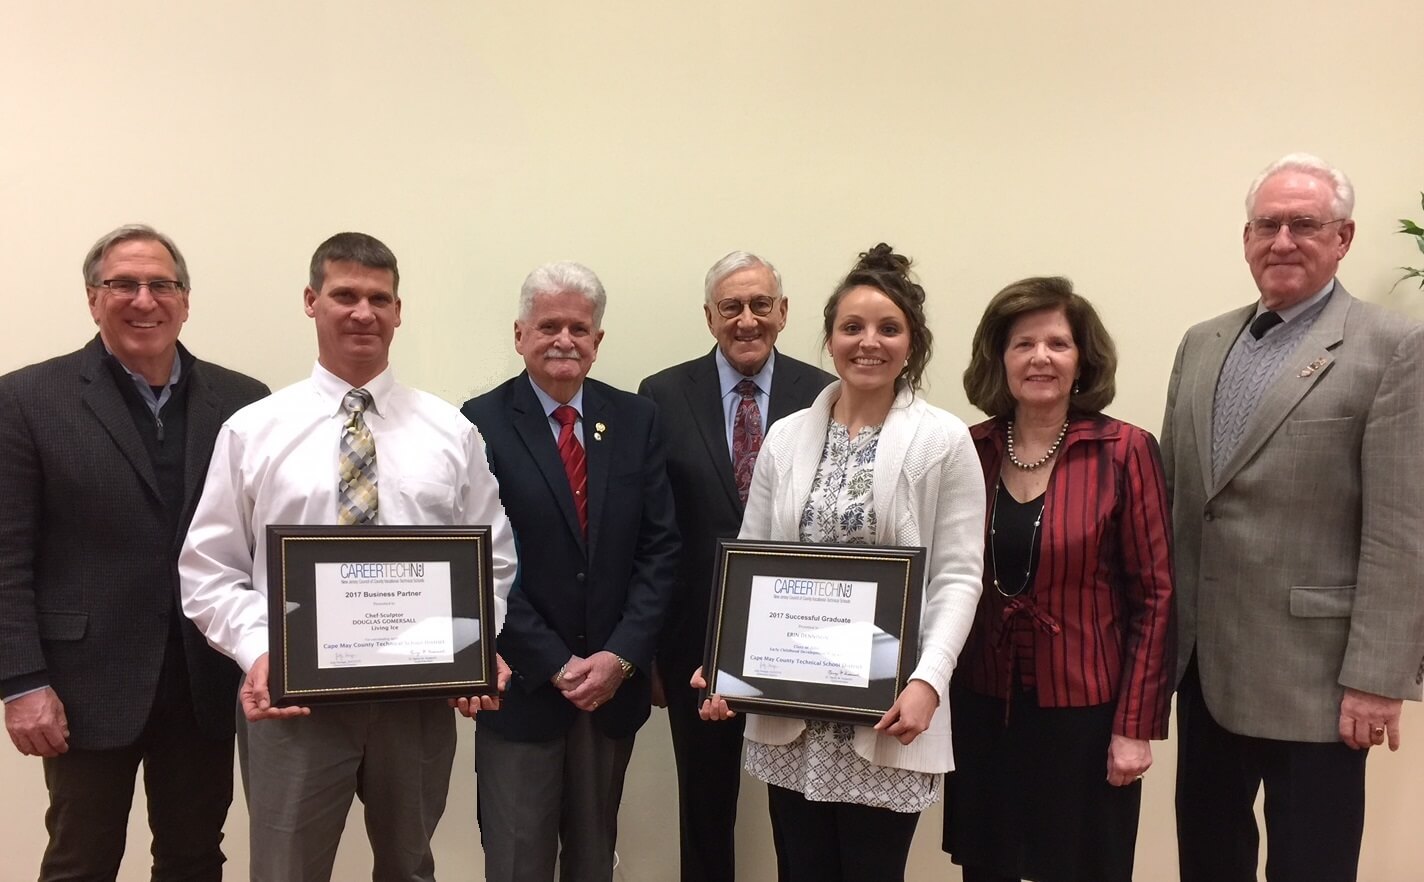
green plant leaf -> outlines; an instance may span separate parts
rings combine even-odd
[[[1424,236],[1424,229],[1410,219],[1400,219],[1401,228],[1396,232],[1417,236]]]
[[[1391,288],[1391,292],[1400,284],[1412,278],[1420,278],[1420,283],[1419,287],[1424,291],[1424,269],[1405,267],[1399,267],[1405,274],[1400,277]]]

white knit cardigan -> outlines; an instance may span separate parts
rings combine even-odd
[[[953,770],[947,686],[972,623],[982,585],[985,486],[982,469],[965,423],[903,389],[898,393],[880,433],[875,460],[872,495],[877,527],[876,544],[925,547],[928,551],[918,661],[910,678],[926,681],[941,698],[929,728],[908,746],[867,726],[856,726],[853,746],[857,754],[875,764],[929,773]],[[823,453],[832,407],[839,397],[839,382],[824,389],[811,407],[776,422],[766,435],[757,460],[739,538],[799,541],[799,522]],[[752,714],[747,717],[745,738],[767,744],[790,744],[805,728],[804,720]]]

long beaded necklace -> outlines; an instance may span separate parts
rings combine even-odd
[[[1037,545],[1037,538],[1046,506],[1047,492],[1043,494],[1033,525],[1030,541],[1028,545],[1023,578],[1018,588],[1011,593],[1004,590],[999,579],[1000,570],[997,561],[997,518],[999,494],[1009,492],[1001,483],[995,494],[991,516],[990,541],[991,563],[993,567],[993,585],[1000,595],[1006,598],[1014,598],[1023,593],[1028,586],[1033,569],[1033,560]]]
[[[1014,423],[1010,420],[1007,425],[1007,456],[1011,464],[1020,470],[1031,471],[1038,469],[1047,463],[1055,456],[1065,437],[1069,425],[1069,421],[1066,417],[1056,439],[1041,458],[1032,463],[1024,463],[1015,456]]]

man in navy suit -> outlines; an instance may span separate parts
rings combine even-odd
[[[480,429],[520,551],[520,575],[496,646],[514,673],[500,710],[481,714],[477,728],[477,771],[486,878],[494,882],[550,882],[557,858],[563,880],[612,880],[619,800],[635,734],[650,714],[650,675],[659,633],[673,588],[678,541],[655,405],[647,400],[586,378],[603,336],[604,288],[594,273],[580,264],[562,261],[535,269],[524,282],[513,334],[527,371],[463,405],[463,412]]]
[[[734,828],[739,789],[743,718],[710,724],[698,719],[696,691],[689,684],[690,675],[701,663],[706,634],[716,539],[737,537],[745,500],[734,463],[741,382],[748,381],[761,431],[781,417],[809,406],[834,376],[776,351],[774,345],[787,320],[788,305],[777,270],[768,261],[744,251],[734,251],[719,259],[706,273],[704,314],[717,345],[707,354],[646,377],[638,391],[658,403],[663,435],[668,443],[668,467],[682,540],[677,587],[658,652],[655,689],[660,686],[667,708],[679,778],[682,882],[733,882],[735,865]],[[756,449],[743,454],[754,462]]]
[[[175,559],[198,499],[220,425],[236,410],[268,393],[259,381],[196,358],[177,341],[189,313],[190,279],[185,259],[171,239],[148,226],[128,224],[96,241],[82,265],[88,303],[99,334],[79,350],[0,377],[0,685],[8,734],[20,753],[42,757],[50,802],[45,820],[50,839],[39,871],[41,879],[113,879],[123,858],[137,769],[143,765],[152,846],[153,880],[221,880],[222,831],[233,789],[234,706],[240,670],[212,648],[180,612]]]

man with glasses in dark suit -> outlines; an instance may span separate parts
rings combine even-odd
[[[734,828],[739,790],[743,718],[712,724],[698,719],[697,692],[688,683],[700,663],[707,630],[710,586],[717,538],[736,538],[761,438],[773,421],[809,405],[834,376],[776,351],[775,343],[787,320],[788,305],[777,270],[761,257],[737,250],[716,261],[705,277],[704,315],[717,344],[709,353],[644,379],[638,391],[658,403],[668,452],[668,468],[683,542],[678,569],[679,582],[659,646],[656,683],[666,704],[678,771],[680,796],[681,878],[684,882],[729,882],[735,877]]]
[[[240,671],[214,650],[181,614],[175,558],[197,501],[219,426],[235,410],[267,394],[266,386],[251,378],[197,359],[177,341],[189,311],[190,281],[185,259],[171,239],[147,226],[128,225],[108,233],[92,246],[82,266],[88,301],[99,334],[80,350],[0,377],[0,679],[7,731],[20,753],[42,757],[50,802],[45,821],[50,838],[40,868],[40,879],[113,879],[123,856],[137,768],[143,766],[153,847],[153,880],[220,880],[222,829],[231,799],[235,697]]]

